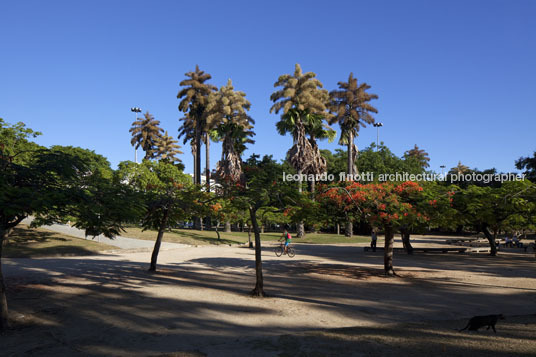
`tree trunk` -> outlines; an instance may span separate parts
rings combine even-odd
[[[337,235],[340,235],[340,225],[338,222],[336,225],[336,229]]]
[[[210,139],[208,133],[204,134],[206,135],[205,139],[206,139],[205,145],[206,153],[205,151],[206,164],[205,175],[207,192],[210,192]]]
[[[348,136],[348,148],[347,152],[348,156],[347,165],[347,173],[351,178],[352,181],[353,179],[353,174],[354,176],[353,169],[354,163],[352,162],[353,156],[353,140],[354,142],[353,136],[353,132],[349,129]]]
[[[224,232],[228,233],[232,231],[231,229],[231,225],[230,221],[226,221],[225,223],[225,227]]]
[[[353,157],[353,140],[354,142],[353,132],[350,130],[348,134],[348,141],[347,152],[348,156],[347,163],[347,173],[350,177],[350,178],[353,182],[353,175],[355,174],[353,171],[354,166]],[[353,233],[353,222],[348,218],[346,223],[345,226],[345,236],[349,238],[352,237]]]
[[[157,237],[154,248],[152,253],[150,266],[149,271],[156,271],[156,265],[159,252],[161,244],[165,229],[166,228],[168,219],[169,211],[166,209],[160,225]]]
[[[251,224],[248,228],[248,244],[249,248],[253,248],[253,244],[251,240],[251,231],[252,233]]]
[[[195,162],[194,166],[195,172],[194,176],[195,180],[194,183],[200,185],[201,185],[201,151],[202,135],[200,125],[199,123],[196,123],[196,133],[195,131],[196,149]],[[194,223],[195,229],[199,230],[203,230],[202,217],[194,217]]]
[[[9,327],[8,318],[8,309],[6,293],[6,288],[3,275],[2,268],[2,258],[3,244],[7,239],[8,234],[7,230],[0,228],[0,332],[5,330]]]
[[[396,275],[393,268],[393,257],[394,235],[394,231],[392,226],[385,226],[384,229],[385,233],[384,256],[384,273],[388,276],[392,276]]]
[[[345,237],[351,238],[353,234],[353,224],[350,219],[351,218],[348,218],[345,227]]]
[[[263,223],[261,226],[261,234],[264,234],[265,232],[265,226]]]
[[[303,238],[305,235],[304,221],[300,221],[297,226],[297,238]],[[301,194],[303,191],[302,185],[301,170],[298,170],[299,179],[298,184],[298,192]]]
[[[263,279],[262,266],[261,247],[261,243],[259,227],[257,221],[256,214],[256,210],[250,206],[250,215],[255,237],[255,258],[256,280],[256,284],[254,288],[251,293],[254,296],[264,297],[265,293],[263,289]]]
[[[413,254],[413,248],[410,242],[410,233],[408,229],[404,227],[401,227],[400,231],[403,244],[405,251],[406,249],[407,254]]]
[[[495,256],[497,255],[497,251],[494,237],[491,234],[487,226],[485,225],[483,225],[481,229],[488,240],[490,247],[490,254],[491,256]]]
[[[206,163],[205,161],[206,166],[205,171],[205,178],[206,182],[205,183],[207,192],[210,192],[210,141],[209,134],[205,132],[205,155]],[[212,223],[210,217],[206,217],[205,220],[205,229],[209,230],[210,229],[212,228]]]

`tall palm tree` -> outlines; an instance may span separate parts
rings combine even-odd
[[[320,169],[325,169],[325,161],[321,155],[319,150],[306,138],[308,121],[314,118],[329,118],[330,114],[327,110],[327,106],[329,99],[328,91],[324,89],[322,83],[316,78],[316,74],[312,72],[303,73],[299,64],[296,64],[294,73],[293,75],[287,74],[281,75],[275,83],[273,87],[282,87],[271,94],[270,98],[274,103],[269,112],[278,114],[282,110],[281,120],[293,123],[294,128],[291,132],[293,137],[293,145],[287,154],[291,164],[298,172],[298,174],[316,172]],[[304,233],[303,223],[300,223],[298,229],[298,237],[303,237]],[[277,123],[278,130],[286,125]],[[302,192],[302,184],[300,180],[299,185],[299,191]]]
[[[241,175],[241,159],[240,155],[245,148],[244,142],[249,140],[247,137],[253,134],[252,130],[254,122],[247,112],[250,108],[251,104],[245,97],[245,93],[240,91],[235,91],[230,78],[226,85],[221,87],[218,92],[211,93],[208,99],[206,121],[208,127],[214,128],[213,133],[217,140],[223,141],[222,148],[222,157],[218,164],[217,173],[219,178],[225,182],[239,182]],[[236,145],[244,145],[243,149]]]
[[[181,160],[176,156],[184,153],[180,150],[181,146],[176,143],[178,142],[169,136],[167,130],[163,136],[162,136],[157,144],[157,156],[162,160],[166,161],[170,163],[181,162]]]
[[[374,124],[374,119],[370,113],[378,113],[378,110],[369,103],[372,99],[379,99],[376,94],[366,93],[372,87],[365,83],[358,84],[357,78],[355,78],[351,72],[348,78],[348,82],[338,82],[339,89],[330,92],[330,111],[335,114],[329,124],[338,122],[341,128],[341,137],[339,143],[347,145],[348,151],[348,155],[347,174],[352,175],[357,173],[355,165],[355,160],[357,156],[357,147],[354,140],[358,135],[360,127],[364,127],[368,124]]]
[[[334,116],[329,124],[338,122],[341,129],[341,136],[339,142],[342,145],[347,145],[348,156],[347,169],[347,174],[354,175],[358,172],[355,165],[358,149],[353,139],[357,137],[360,127],[364,127],[368,124],[374,123],[374,119],[370,113],[378,113],[377,109],[369,104],[370,101],[379,97],[375,94],[366,93],[371,87],[365,83],[358,84],[357,80],[351,72],[347,82],[338,82],[339,89],[330,92],[330,102],[329,107]],[[353,223],[349,220],[346,225],[345,235],[350,238],[353,233]]]
[[[404,156],[414,158],[420,163],[421,167],[426,168],[430,166],[429,163],[430,160],[429,155],[425,150],[421,149],[415,144],[413,148],[405,152]]]
[[[203,141],[203,137],[207,131],[205,119],[205,111],[208,97],[211,92],[218,88],[205,82],[211,79],[211,75],[200,70],[197,64],[194,72],[189,72],[185,74],[188,78],[180,82],[180,86],[183,87],[177,94],[177,98],[181,100],[179,104],[179,110],[188,114],[182,119],[183,123],[179,129],[179,137],[184,136],[193,142],[192,146],[195,150],[194,179],[194,183],[201,184],[201,146]],[[209,170],[209,166],[207,166],[207,171]]]
[[[178,138],[184,137],[183,142],[184,145],[190,142],[191,151],[193,158],[193,163],[194,183],[197,183],[196,177],[197,169],[196,162],[197,164],[197,147],[195,137],[196,139],[195,128],[195,121],[190,118],[189,114],[187,112],[185,116],[179,119],[182,123],[179,129],[179,133]]]
[[[462,164],[461,161],[459,161],[456,167],[454,167],[449,170],[449,174],[459,174],[457,175],[463,174],[469,171],[469,167],[465,165]]]
[[[162,135],[163,129],[159,127],[161,121],[155,120],[154,116],[147,111],[143,117],[132,123],[132,127],[129,131],[132,135],[131,143],[136,149],[141,146],[145,153],[145,159],[151,159],[156,157],[158,151],[157,146]]]
[[[325,123],[323,115],[317,114],[310,114],[307,110],[301,113],[294,109],[290,109],[286,114],[282,115],[281,120],[276,123],[277,132],[281,135],[285,135],[290,132],[294,137],[294,132],[297,128],[296,123],[296,117],[301,114],[301,116],[305,129],[305,133],[309,136],[308,140],[311,145],[313,154],[312,158],[307,166],[303,168],[302,173],[315,175],[324,173],[327,168],[327,163],[325,157],[321,154],[316,139],[322,140],[327,139],[330,143],[334,140],[336,133],[330,126]],[[311,184],[311,192],[314,193],[315,189],[315,184],[314,180],[310,182]]]

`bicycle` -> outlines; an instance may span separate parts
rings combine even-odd
[[[282,242],[279,246],[274,249],[275,253],[276,256],[279,257],[282,255],[286,254],[291,258],[293,258],[295,256],[295,252],[293,248],[289,245],[285,254],[285,250],[284,245]]]

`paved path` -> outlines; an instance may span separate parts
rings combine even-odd
[[[141,249],[146,248],[151,250],[154,246],[154,241],[131,238],[122,236],[118,236],[113,239],[108,238],[102,235],[95,237],[85,237],[85,231],[77,228],[61,224],[54,224],[52,225],[43,226],[43,228],[56,232],[83,239],[92,240],[103,243],[123,249]],[[186,247],[189,245],[177,243],[162,242],[161,250],[168,250]],[[21,222],[28,225],[33,221],[33,217],[29,217]]]

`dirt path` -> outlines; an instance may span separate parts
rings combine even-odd
[[[404,326],[409,322],[439,327],[438,321],[447,321],[448,327],[463,327],[466,318],[476,315],[502,313],[508,316],[530,316],[536,313],[536,265],[532,254],[505,253],[495,258],[455,254],[395,255],[395,262],[400,278],[384,278],[381,273],[383,258],[382,253],[363,253],[362,247],[339,245],[296,245],[297,257],[276,258],[271,247],[264,247],[265,290],[271,296],[263,299],[249,297],[248,292],[254,287],[254,251],[247,248],[222,246],[189,247],[161,252],[159,263],[160,272],[154,275],[147,272],[149,253],[133,253],[79,258],[7,259],[4,268],[9,288],[8,297],[17,328],[1,338],[6,351],[12,354],[33,353],[41,355],[88,353],[95,355],[153,355],[183,351],[195,354],[222,355],[251,354],[271,356],[294,351],[284,339],[293,336],[300,341],[300,350],[305,351],[322,339],[310,338],[310,333],[319,329],[350,327],[357,330],[345,337],[328,337],[336,341],[348,339],[345,348],[352,345],[352,339],[364,338],[363,332],[383,325]],[[449,341],[457,341],[450,329]]]

